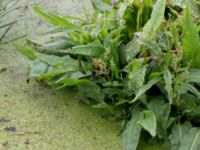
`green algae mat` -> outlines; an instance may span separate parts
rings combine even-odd
[[[121,149],[121,138],[119,135],[119,123],[108,120],[102,117],[100,112],[80,102],[79,99],[78,93],[72,90],[60,91],[59,92],[41,85],[40,85],[33,80],[29,80],[25,72],[29,62],[17,52],[14,49],[11,44],[9,45],[5,45],[0,48],[0,150],[23,150],[27,149],[34,150],[116,150]],[[19,3],[19,9],[9,15],[7,19],[12,19],[17,18],[18,21],[16,25],[7,36],[12,36],[18,34],[27,34],[33,36],[39,34],[44,29],[45,23],[43,22],[32,12],[31,5],[36,3],[41,4],[51,9],[55,10],[64,15],[81,13],[82,3],[87,5],[87,1],[68,0],[59,1],[49,0],[32,0],[28,1],[24,0]]]

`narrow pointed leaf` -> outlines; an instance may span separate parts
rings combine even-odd
[[[34,6],[33,9],[39,16],[46,20],[50,23],[60,27],[64,27],[68,29],[82,30],[81,29],[81,28],[70,22],[65,18],[45,8],[41,6]]]
[[[143,32],[149,34],[154,34],[158,29],[162,21],[163,21],[165,9],[166,4],[166,0],[157,0],[156,4],[154,6],[151,16],[150,20],[146,23],[143,29]]]
[[[32,47],[26,46],[28,45],[22,46],[21,45],[14,43],[16,44],[13,44],[17,51],[18,51],[29,58],[29,59],[33,60],[37,58],[36,57],[34,53],[34,49],[30,48]]]
[[[126,128],[123,133],[123,149],[126,150],[136,150],[137,148],[137,144],[138,146],[141,130],[142,128],[141,127],[137,122],[140,116],[140,109],[136,108],[136,109],[133,113],[132,118],[128,123]]]
[[[186,8],[184,12],[183,30],[183,32],[184,34],[182,43],[183,47],[183,61],[186,66],[189,63],[191,63],[191,66],[195,68],[200,68],[200,58],[199,60],[200,54],[200,39],[199,34],[197,28],[197,27],[194,23],[192,19],[191,13],[190,12],[188,8]]]

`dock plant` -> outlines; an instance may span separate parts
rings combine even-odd
[[[62,89],[68,87],[76,87],[82,96],[82,100],[91,104],[93,107],[109,111],[111,115],[117,119],[122,120],[123,124],[123,149],[128,150],[145,149],[145,145],[153,148],[154,145],[159,144],[161,149],[182,150],[199,150],[200,146],[200,54],[200,4],[198,0],[117,0],[113,1],[107,0],[102,1],[96,0],[91,0],[93,8],[92,15],[86,13],[86,17],[74,17],[70,16],[64,17],[53,12],[42,6],[34,6],[33,9],[39,16],[54,26],[55,28],[48,33],[54,35],[59,35],[41,44],[30,40],[24,45],[15,44],[16,49],[27,56],[31,61],[28,71],[29,76],[58,89]]]

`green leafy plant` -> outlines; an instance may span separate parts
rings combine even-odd
[[[83,101],[91,103],[95,108],[104,109],[108,111],[117,119],[124,120],[123,141],[123,150],[145,149],[145,147],[153,147],[158,145],[160,149],[185,150],[198,150],[200,141],[200,100],[199,85],[200,81],[199,56],[200,47],[199,28],[200,21],[199,2],[195,1],[180,1],[175,3],[173,0],[159,0],[155,1],[151,0],[117,1],[113,2],[106,0],[105,1],[91,0],[94,10],[93,15],[85,18],[71,17],[63,17],[41,6],[37,6],[33,7],[34,11],[41,17],[56,27],[50,33],[54,35],[59,35],[43,43],[34,42],[30,40],[23,46],[15,44],[15,48],[32,60],[28,70],[29,76],[35,78],[39,81],[44,82],[58,89],[67,87],[76,86],[82,96]]]

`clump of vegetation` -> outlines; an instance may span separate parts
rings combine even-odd
[[[76,17],[63,17],[41,6],[34,6],[34,11],[40,16],[56,27],[50,34],[60,34],[55,38],[51,39],[47,42],[40,44],[27,40],[27,44],[23,46],[15,44],[15,47],[22,53],[32,60],[28,70],[29,75],[58,89],[67,87],[76,86],[82,94],[84,101],[89,101],[96,108],[107,109],[114,117],[124,120],[125,124],[123,134],[123,146],[125,150],[133,150],[137,149],[138,145],[153,145],[159,142],[163,149],[182,150],[198,150],[200,146],[200,92],[199,92],[200,80],[200,5],[198,1],[193,0],[189,1],[185,0],[139,0],[129,1],[91,0],[94,9],[93,16],[87,15],[85,19]]]

